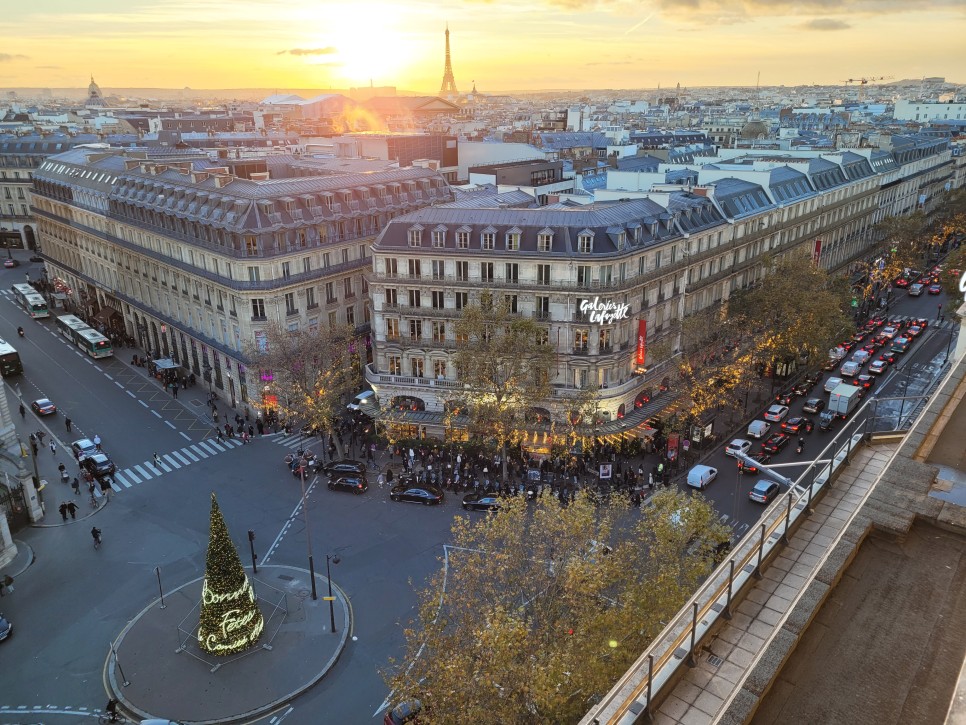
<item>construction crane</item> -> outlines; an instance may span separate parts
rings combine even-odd
[[[878,77],[869,77],[851,78],[840,81],[846,85],[857,83],[863,86],[869,84],[867,83],[883,80],[887,80],[892,78],[892,76],[882,76]]]

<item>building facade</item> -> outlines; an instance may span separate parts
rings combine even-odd
[[[34,204],[50,283],[65,296],[65,303],[117,333],[132,337],[155,357],[169,357],[208,383],[214,393],[233,405],[261,406],[259,374],[247,368],[246,349],[261,343],[270,324],[290,330],[345,323],[365,335],[369,321],[368,287],[362,271],[370,267],[369,245],[391,217],[452,196],[447,184],[432,171],[414,167],[379,173],[272,179],[240,179],[196,151],[151,158],[147,152],[81,148],[45,160],[34,175]]]

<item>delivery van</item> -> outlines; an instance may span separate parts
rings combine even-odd
[[[717,469],[704,465],[696,465],[689,471],[687,479],[687,485],[692,488],[703,489],[717,476]]]

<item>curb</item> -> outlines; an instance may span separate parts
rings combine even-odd
[[[102,501],[99,501],[97,509],[93,510],[89,510],[87,514],[76,519],[70,519],[57,523],[31,523],[29,527],[39,529],[49,529],[67,526],[83,521],[100,512],[107,506],[109,500]]]
[[[15,579],[28,569],[35,562],[35,555],[33,549],[26,543],[20,540],[15,539],[14,541],[19,549],[27,552],[28,556],[27,561],[18,571],[12,571],[6,572],[7,574]]]

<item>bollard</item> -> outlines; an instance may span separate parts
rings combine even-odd
[[[728,588],[726,605],[722,612],[722,617],[727,620],[731,620],[732,618],[731,608],[735,560],[731,559],[729,563]]]
[[[753,573],[754,578],[759,580],[762,578],[761,567],[762,560],[765,541],[765,535],[766,525],[761,523],[760,530],[760,540],[757,555],[757,563]]]
[[[687,665],[692,668],[696,667],[697,663],[695,658],[696,638],[696,630],[698,610],[698,605],[696,601],[693,606],[691,633],[691,640],[690,649],[687,661]]]
[[[790,490],[787,495],[787,506],[784,529],[781,537],[782,543],[786,544],[789,542],[788,535],[790,524],[790,515],[792,507],[792,498],[793,494]]]

